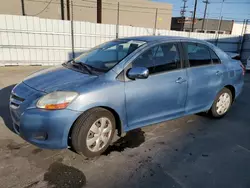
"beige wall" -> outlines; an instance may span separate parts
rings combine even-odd
[[[153,28],[155,23],[156,8],[158,8],[157,28],[162,29],[170,29],[172,13],[172,5],[164,3],[154,2],[146,1],[148,0],[103,0],[102,19],[102,23],[113,24],[117,24],[117,5],[118,1],[120,2],[120,25],[128,25],[142,27],[146,27]],[[86,1],[82,0],[74,0],[74,20],[79,20],[83,21],[96,22],[96,0],[90,0]],[[21,15],[21,0],[8,0],[2,3],[0,7],[0,14],[12,14]],[[48,3],[49,0],[25,0],[25,9],[26,15],[30,15],[33,16],[40,12]],[[45,11],[37,15],[37,16],[42,18],[61,19],[60,0],[53,0],[52,2]],[[66,8],[65,10],[65,19],[66,17]]]
[[[6,1],[3,3],[1,3],[0,10],[0,14],[5,14],[22,15],[21,2],[21,0],[0,0],[2,1]],[[25,11],[26,15],[33,16],[40,12],[48,3],[49,0],[24,0],[25,4]],[[52,0],[52,2],[45,11],[44,10],[41,14],[37,15],[38,17],[43,18],[59,19],[61,18],[60,5],[60,1],[58,0]]]

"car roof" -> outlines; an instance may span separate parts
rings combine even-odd
[[[148,42],[152,42],[166,40],[182,40],[188,41],[192,42],[190,41],[204,42],[201,40],[196,39],[192,38],[183,37],[175,36],[134,36],[136,37],[131,37],[121,38],[119,39],[134,40],[138,40]]]

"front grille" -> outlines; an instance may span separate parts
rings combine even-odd
[[[11,97],[12,98],[19,101],[24,102],[22,101],[26,100],[14,94],[12,94]]]
[[[13,89],[11,93],[9,104],[10,109],[10,113],[12,120],[13,121],[16,132],[19,132],[19,127],[18,127],[21,123],[21,119],[22,115],[29,106],[37,99],[41,97],[44,93],[38,91],[31,88],[25,84],[23,83],[21,83],[16,86]]]
[[[25,99],[20,97],[15,94],[12,93],[10,99],[10,107],[15,108],[13,109],[19,108],[20,104],[25,101]]]
[[[19,105],[13,102],[10,102],[10,105],[12,105],[16,107],[17,109],[19,106]]]

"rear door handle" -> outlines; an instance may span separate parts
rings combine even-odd
[[[175,82],[180,84],[184,82],[186,82],[186,80],[181,77],[179,77]]]
[[[218,75],[218,76],[222,74],[220,71],[216,71],[216,75]]]

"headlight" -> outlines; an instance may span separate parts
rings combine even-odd
[[[58,92],[53,92],[46,95],[40,98],[38,102],[37,103],[37,107],[40,108],[51,110],[62,109],[66,108],[78,95],[78,93],[74,92],[60,91],[56,91]]]

